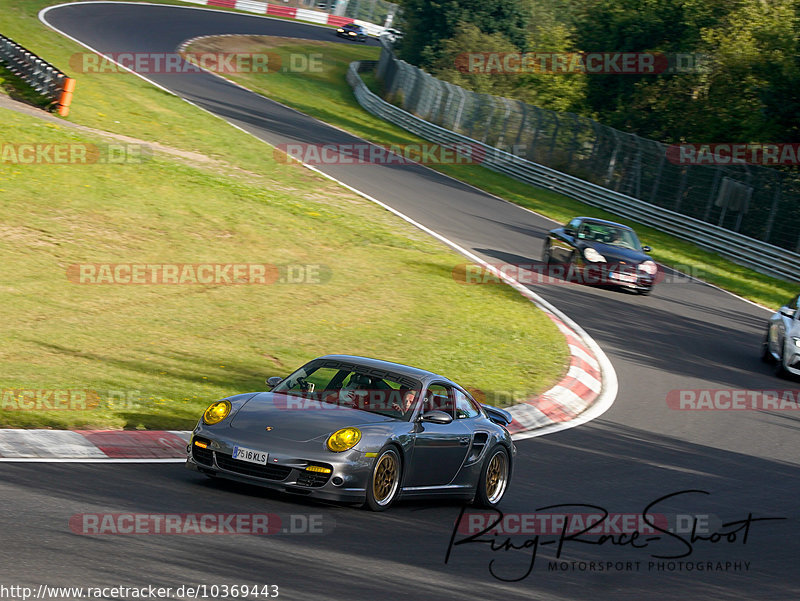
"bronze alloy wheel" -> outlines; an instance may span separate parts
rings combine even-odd
[[[491,504],[497,503],[502,497],[505,491],[508,479],[508,464],[506,452],[498,450],[491,459],[486,470],[485,483],[486,497]]]
[[[388,451],[380,456],[374,468],[372,487],[375,501],[378,505],[383,506],[389,504],[394,497],[399,483],[399,461],[394,451]]]

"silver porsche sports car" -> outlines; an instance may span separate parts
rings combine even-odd
[[[783,377],[800,375],[800,295],[797,295],[770,317],[761,350],[763,361],[775,364],[776,376]]]
[[[209,405],[194,430],[188,449],[187,467],[204,473],[322,499],[363,504],[376,511],[386,510],[396,499],[431,495],[464,498],[487,508],[499,504],[509,486],[516,450],[506,429],[512,418],[506,411],[477,403],[461,386],[438,374],[394,363],[346,355],[328,355],[313,360],[285,378],[275,377],[267,380],[272,390],[235,395]]]

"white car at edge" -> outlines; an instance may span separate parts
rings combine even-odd
[[[782,377],[793,375],[800,375],[800,295],[796,295],[793,299],[783,306],[770,317],[766,334],[762,343],[762,359],[766,362],[775,364],[775,371],[777,376]]]

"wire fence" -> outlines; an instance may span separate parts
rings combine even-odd
[[[383,82],[386,100],[429,122],[523,158],[606,188],[791,251],[800,252],[800,175],[795,171],[745,164],[708,166],[681,163],[677,150],[659,142],[623,132],[578,115],[547,110],[515,100],[473,92],[441,80],[395,57],[390,47],[384,43],[376,73]]]

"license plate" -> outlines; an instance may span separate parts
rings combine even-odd
[[[629,282],[631,283],[636,282],[636,276],[628,274],[612,273],[611,277],[620,281],[625,282]]]
[[[232,457],[236,459],[257,464],[266,465],[268,456],[267,453],[255,450],[237,446],[234,446]]]

